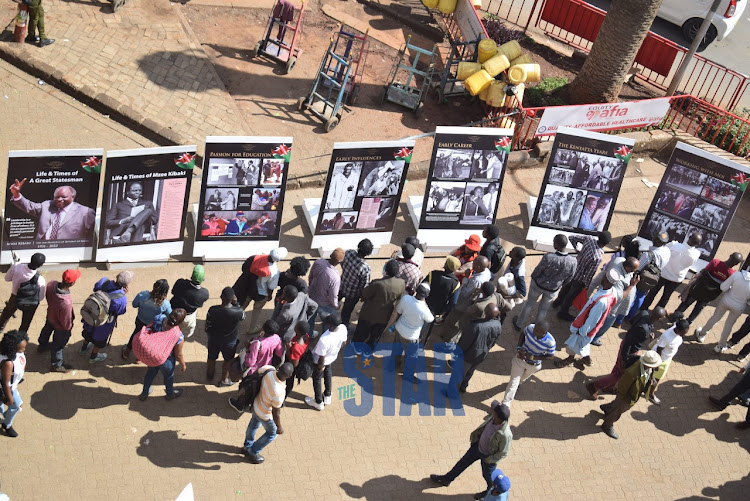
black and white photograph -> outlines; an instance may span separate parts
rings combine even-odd
[[[214,188],[206,191],[204,205],[205,211],[230,210],[236,209],[238,205],[239,193],[239,188]]]
[[[557,167],[552,167],[550,170],[549,182],[555,184],[563,186],[570,186],[572,182],[575,171],[570,169]]]
[[[669,189],[665,189],[658,192],[658,198],[656,204],[656,209],[676,215],[685,219],[689,219],[694,208],[696,207],[698,200],[695,196],[688,195],[680,191]]]
[[[383,227],[391,220],[395,218],[398,205],[396,197],[390,197],[381,199],[376,220],[375,227]]]
[[[582,230],[602,232],[611,208],[612,200],[612,196],[592,191],[588,191],[578,226]]]
[[[674,186],[683,190],[697,195],[701,194],[704,184],[708,176],[697,171],[681,165],[676,164],[670,171],[667,177],[667,184]]]
[[[713,232],[699,228],[693,227],[693,231],[699,231],[702,235],[702,243],[696,247],[701,251],[701,259],[709,260],[711,255],[715,253],[715,250],[720,242],[719,235],[715,232]]]
[[[693,210],[689,219],[699,225],[705,226],[713,230],[720,230],[728,214],[728,210],[706,202],[701,202]]]
[[[542,198],[542,205],[539,214],[539,221],[547,224],[564,227],[577,227],[584,208],[587,191],[583,190],[551,185],[547,185],[545,192]]]
[[[386,161],[372,161],[364,162],[360,183],[357,195],[361,197],[369,197],[392,196],[397,194],[401,185],[401,179],[404,169],[404,161],[396,160],[390,160]]]
[[[709,176],[705,184],[701,193],[701,196],[706,199],[727,207],[732,206],[737,198],[738,192],[738,187],[728,182]]]
[[[260,159],[224,158],[212,158],[209,162],[209,170],[207,180],[207,185],[214,186],[234,185],[253,186],[258,184],[258,178],[260,170]]]
[[[438,148],[435,160],[433,173],[433,177],[439,179],[469,179],[471,170],[471,162],[475,151],[471,149],[452,149]]]
[[[671,216],[655,211],[644,226],[645,230],[640,231],[641,236],[648,235],[647,239],[651,240],[652,236],[657,233],[666,232],[668,225],[674,220]]]
[[[353,208],[359,182],[363,167],[363,162],[339,162],[334,164],[328,192],[325,204],[325,209],[349,209]]]
[[[351,230],[356,228],[358,213],[357,211],[343,211],[339,212],[324,212],[320,230],[323,231],[328,231]]]
[[[487,222],[493,219],[499,192],[497,183],[484,183],[468,182],[465,189],[460,221],[463,223],[476,224],[481,221]]]
[[[625,169],[625,165],[623,161],[616,158],[605,156],[562,149],[556,153],[555,158],[561,161],[554,166],[567,169],[574,168],[575,170],[569,183],[571,187],[592,189],[600,191],[610,192],[623,176]]]
[[[262,159],[262,166],[260,172],[260,179],[259,184],[266,185],[276,185],[281,184],[284,175],[285,163],[283,159]]]
[[[427,212],[452,213],[460,213],[466,188],[466,182],[435,181],[431,184],[427,207]]]

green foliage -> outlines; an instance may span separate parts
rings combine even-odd
[[[486,13],[483,23],[486,31],[490,39],[494,40],[499,46],[513,40],[521,40],[527,37],[523,30],[518,30],[508,27],[497,15]]]
[[[532,107],[565,105],[567,103],[559,97],[551,95],[556,91],[569,83],[568,79],[563,77],[548,77],[543,79],[535,86],[526,88],[525,92],[525,96],[528,106]]]
[[[726,115],[710,112],[705,114],[699,129],[697,136],[701,138],[706,138],[704,140],[735,155],[745,157],[750,151],[750,139],[747,138],[750,133],[750,124],[743,120]],[[732,111],[733,114],[739,116],[748,116],[750,109],[744,107],[741,111],[737,110]]]

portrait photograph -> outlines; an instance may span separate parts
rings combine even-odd
[[[609,214],[612,202],[612,198],[610,195],[589,191],[587,195],[583,210],[578,225],[579,228],[584,230],[601,232],[604,228]]]
[[[363,166],[363,162],[335,162],[332,172],[325,203],[325,209],[349,209],[353,208],[360,177],[362,173]]]
[[[158,241],[158,228],[161,205],[166,202],[162,199],[161,192],[164,181],[160,180],[147,179],[142,181],[112,182],[105,196],[105,206],[103,211],[104,245],[119,245],[133,243]],[[178,200],[170,200],[169,203],[182,208],[185,198]]]

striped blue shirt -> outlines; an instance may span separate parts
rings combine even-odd
[[[553,336],[548,331],[543,338],[537,339],[533,332],[535,324],[529,324],[524,331],[525,339],[522,348],[531,355],[537,357],[548,355],[554,355],[556,350],[556,342]],[[526,360],[527,363],[534,365],[540,365],[542,360]]]

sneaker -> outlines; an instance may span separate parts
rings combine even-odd
[[[305,397],[305,403],[309,406],[319,411],[321,411],[325,408],[325,404],[321,402],[322,403],[317,403],[313,397]]]
[[[703,333],[703,327],[700,327],[695,330],[695,336],[697,340],[699,343],[703,343],[705,340],[706,336],[707,335]]]
[[[149,386],[148,391],[139,395],[139,400],[144,401],[148,398],[148,396],[152,394],[153,392],[153,386]]]
[[[255,454],[251,452],[247,451],[246,456],[250,462],[250,463],[255,464],[262,464],[265,460],[263,456],[259,454]]]
[[[731,346],[727,344],[724,345],[720,347],[720,353],[724,353],[729,351],[731,348]]]
[[[657,397],[655,396],[651,396],[648,401],[656,405],[660,405],[661,404],[661,400]]]
[[[242,407],[239,402],[239,399],[234,397],[230,397],[228,400],[231,407],[235,409],[238,413],[242,413],[245,411]]]
[[[451,482],[446,479],[445,476],[433,474],[430,475],[430,480],[441,485],[441,486],[445,487],[449,486]]]
[[[324,396],[324,402],[323,402],[325,406],[331,405],[331,396]]]
[[[18,437],[18,433],[12,427],[6,427],[3,423],[2,427],[3,431],[10,437],[14,438]]]
[[[602,343],[600,339],[596,339],[591,342],[591,345],[599,347],[602,346]]]
[[[736,397],[738,401],[739,404],[744,407],[750,407],[750,399],[743,399],[739,397]]]
[[[477,500],[481,500],[484,499],[487,493],[487,491],[483,491],[481,492],[476,493],[473,495],[473,499]]]
[[[79,351],[79,355],[83,357],[84,356],[85,356],[88,350],[91,345],[91,343],[85,342],[84,343]]]
[[[89,361],[88,359],[89,364],[94,364],[102,361],[106,359],[108,354],[104,353],[98,353],[95,357],[91,358],[90,356]]]
[[[173,393],[172,394],[165,397],[167,401],[170,401],[180,397],[183,393],[183,389],[174,389]]]
[[[619,439],[619,434],[612,427],[606,428],[603,425],[600,427],[605,434],[614,439]]]
[[[50,370],[51,372],[66,373],[73,368],[72,367],[72,366],[67,364],[63,364],[59,366],[52,366]]]
[[[234,383],[231,379],[227,379],[225,380],[221,380],[215,385],[218,387],[229,387],[233,385]]]
[[[741,363],[745,363],[745,362],[747,359],[747,355],[738,355],[737,359],[737,362]]]

